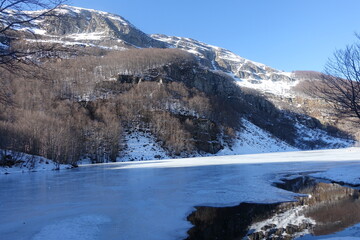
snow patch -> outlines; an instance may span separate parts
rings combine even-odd
[[[271,134],[251,123],[250,121],[243,119],[241,124],[245,127],[242,131],[237,134],[235,142],[231,148],[228,147],[220,151],[217,155],[253,154],[258,153],[281,152],[293,151],[297,151],[300,149],[295,148],[271,135]]]
[[[301,137],[302,141],[317,142],[321,145],[313,147],[318,147],[323,145],[330,146],[327,148],[339,148],[348,147],[355,143],[351,140],[335,137],[329,135],[326,131],[319,129],[315,128],[315,129],[310,128],[298,122],[294,125],[297,131],[297,135]],[[299,145],[302,142],[298,142]]]
[[[54,162],[46,158],[38,156],[31,155],[9,151],[5,154],[13,158],[11,159],[16,159],[18,163],[11,167],[5,166],[7,167],[0,167],[0,176],[6,174],[20,173],[31,172],[38,172],[43,171],[60,170],[69,169],[73,168],[73,166],[65,164],[57,164]]]
[[[105,46],[96,44],[88,43],[77,41],[69,41],[50,39],[46,39],[48,40],[42,39],[24,39],[29,42],[40,43],[59,44],[61,44],[67,46],[73,46],[90,47],[94,47],[109,50],[117,50],[121,51],[123,50],[127,50],[126,48],[117,46],[118,45],[112,46]],[[93,40],[91,39],[86,39],[89,40]]]
[[[237,85],[244,87],[255,89],[260,91],[263,92],[272,94],[287,97],[293,97],[295,93],[292,93],[291,89],[299,83],[299,81],[274,81],[270,79],[264,80],[266,79],[260,79],[262,80],[252,78],[240,79],[238,77],[234,77],[234,81],[235,80]]]
[[[136,131],[130,133],[125,136],[125,148],[122,155],[118,159],[118,161],[137,161],[148,160],[163,159],[170,158],[164,149],[156,141],[155,137],[150,134],[151,133],[145,132]]]
[[[65,37],[72,38],[77,41],[86,40],[101,40],[106,37],[106,33],[104,32],[91,32],[87,33],[80,33],[68,35]]]

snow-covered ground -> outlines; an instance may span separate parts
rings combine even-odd
[[[135,131],[129,134],[126,134],[125,139],[125,148],[122,152],[122,155],[118,157],[117,161],[123,162],[126,161],[139,161],[146,160],[165,159],[170,158],[164,149],[160,145],[151,134],[146,132]]]
[[[80,239],[148,239],[185,239],[187,230],[192,226],[186,219],[187,215],[193,211],[195,206],[232,206],[244,202],[270,203],[293,200],[296,194],[272,186],[273,182],[280,176],[291,173],[323,171],[327,177],[332,178],[332,173],[347,171],[346,169],[358,169],[359,171],[348,171],[355,179],[360,171],[360,148],[351,148],[347,149],[295,152],[195,158],[89,165],[66,171],[50,171],[41,173],[21,175],[12,174],[0,176],[0,239],[37,239]],[[351,235],[341,237],[360,237],[360,233],[352,231]]]
[[[20,162],[19,163],[11,167],[0,167],[0,175],[5,174],[21,173],[34,172],[44,171],[59,170],[69,169],[74,168],[70,165],[62,164],[57,164],[50,160],[42,157],[29,155],[27,154],[19,153],[15,153],[9,152],[10,155],[16,156],[16,160]]]
[[[246,119],[242,119],[242,123],[243,129],[239,132],[238,132],[234,142],[231,147],[227,146],[213,156],[237,155],[279,152],[299,151],[299,149],[291,146],[283,141],[275,137],[266,131],[256,126]],[[133,132],[125,136],[125,140],[126,146],[121,155],[117,161],[121,162],[126,161],[136,161],[149,160],[166,159],[171,158],[150,133],[138,132]],[[299,136],[304,136],[304,139],[310,141],[321,141],[326,143],[330,147],[337,148],[351,146],[352,142],[347,140],[328,136],[325,131],[310,129],[300,124],[296,124]],[[211,156],[209,153],[205,156]],[[204,156],[200,154],[196,156]]]
[[[258,127],[247,120],[243,119],[242,124],[244,127],[243,131],[239,132],[233,145],[231,148],[227,147],[215,155],[226,155],[249,154],[279,152],[295,151],[300,150],[293,147],[271,135],[271,134]]]
[[[339,148],[348,147],[352,145],[354,145],[354,141],[352,140],[334,137],[329,135],[326,131],[316,128],[313,129],[306,126],[298,122],[295,125],[296,130],[298,136],[301,136],[301,141],[297,140],[297,144],[301,145],[303,141],[315,142],[313,143],[317,142],[320,146],[324,144],[328,146],[328,148]],[[317,145],[318,146],[313,146],[316,148],[320,147]]]
[[[242,122],[244,129],[238,133],[235,141],[232,147],[226,147],[214,155],[219,156],[229,155],[248,154],[278,152],[297,151],[299,150],[274,137],[269,133],[256,126],[243,118]],[[154,136],[147,132],[134,131],[132,133],[125,135],[125,147],[117,160],[118,162],[150,160],[167,159],[171,158],[169,155],[156,140]],[[212,156],[209,153],[208,156]],[[203,156],[199,154],[198,156]]]

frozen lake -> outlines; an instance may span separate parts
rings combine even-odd
[[[295,194],[270,185],[285,174],[291,173],[321,171],[347,168],[360,170],[359,159],[360,150],[338,150],[332,151],[299,152],[202,158],[126,163],[120,163],[85,166],[70,170],[20,174],[12,174],[0,176],[0,240],[23,239],[128,239],[148,239],[185,239],[187,230],[193,226],[185,218],[194,210],[194,206],[232,206],[244,202],[252,202],[269,203],[292,200]]]

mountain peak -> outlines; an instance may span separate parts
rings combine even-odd
[[[50,41],[67,45],[82,44],[86,46],[97,46],[118,49],[118,47],[130,48],[134,47],[139,48],[155,47],[156,48],[164,48],[168,45],[154,39],[137,28],[124,18],[118,15],[102,11],[95,10],[66,5],[62,5],[54,10],[57,16],[50,15],[36,20],[29,26],[21,26],[17,29],[29,31],[38,35],[41,35],[42,41]],[[28,11],[27,14],[38,14],[40,11]]]
[[[89,13],[91,13],[101,15],[110,19],[115,20],[120,22],[124,25],[130,25],[135,28],[131,23],[119,15],[118,14],[114,14],[98,10],[84,8],[73,6],[67,5],[63,4],[65,5],[61,5],[58,9],[54,10],[61,14],[68,14],[83,15],[81,14],[89,15]]]
[[[61,5],[56,11],[60,17],[50,16],[46,16],[41,20],[36,20],[31,28],[32,32],[41,36],[43,41],[54,41],[68,45],[80,44],[81,46],[102,47],[109,49],[148,48],[176,48],[184,50],[193,54],[198,58],[200,64],[213,71],[222,71],[234,78],[238,85],[246,87],[253,88],[278,95],[285,95],[289,93],[292,86],[296,85],[296,82],[291,74],[274,69],[266,65],[246,59],[226,49],[201,42],[190,38],[182,37],[169,36],[158,34],[150,35],[146,34],[137,28],[124,18],[118,15],[92,9],[89,9],[66,5]],[[29,29],[29,27],[23,27],[23,29]]]

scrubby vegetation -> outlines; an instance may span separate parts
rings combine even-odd
[[[75,164],[81,158],[88,158],[93,162],[101,162],[116,161],[123,146],[124,138],[127,131],[150,131],[170,155],[187,155],[198,152],[216,153],[226,145],[231,145],[237,131],[242,130],[240,118],[245,118],[291,145],[296,145],[295,115],[290,116],[288,111],[282,111],[260,94],[252,90],[239,88],[229,76],[223,73],[209,70],[199,65],[193,55],[178,49],[132,49],[124,51],[83,51],[81,56],[73,58],[41,58],[41,65],[21,65],[17,67],[23,71],[10,71],[6,68],[1,70],[0,119],[0,149],[8,150],[46,157],[58,163],[66,163]],[[311,142],[303,146],[312,148]]]
[[[212,96],[176,80],[159,80],[158,76],[151,75],[151,71],[166,66],[189,64],[193,67],[196,63],[192,55],[180,50],[170,49],[136,49],[96,56],[86,56],[57,61],[48,61],[37,67],[34,72],[28,69],[19,75],[1,68],[1,75],[5,77],[0,80],[5,93],[0,105],[0,149],[12,150],[45,157],[60,163],[68,163],[75,164],[82,157],[88,157],[94,162],[115,161],[121,148],[120,144],[124,129],[148,129],[162,142],[163,146],[171,154],[191,153],[199,150],[210,151],[202,142],[216,140],[222,127],[230,133],[235,124],[229,125],[231,116],[227,118],[227,110],[222,110],[221,97]],[[127,76],[132,81],[121,81]],[[213,152],[219,151],[219,145]],[[228,114],[234,114],[230,110]]]

